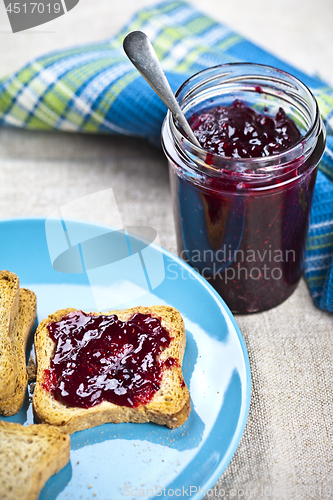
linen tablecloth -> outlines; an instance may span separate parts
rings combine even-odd
[[[217,497],[224,498],[288,499],[333,498],[333,449],[332,445],[333,415],[332,333],[333,327],[332,315],[324,312],[314,306],[306,285],[303,279],[296,291],[284,304],[264,313],[236,317],[248,349],[252,374],[252,399],[248,421],[243,437],[234,457],[216,486]],[[132,138],[24,131],[0,128],[0,217],[45,216],[72,200],[111,187],[115,194],[124,225],[149,225],[158,231],[162,245],[176,254],[176,246],[166,161],[162,152],[140,140]],[[21,44],[17,39],[11,48],[11,59],[3,54],[2,74],[14,70],[13,59],[22,62],[22,50],[32,55],[42,54],[40,45],[47,35],[21,34]],[[95,40],[111,35],[110,28],[116,32],[141,2],[130,2],[124,6],[125,12],[115,10],[111,25],[89,23],[90,37]],[[73,13],[57,25],[60,33],[57,39],[62,46],[78,43],[77,17]],[[112,222],[101,204],[77,214],[78,218],[107,223]],[[80,21],[94,15],[89,1],[82,1],[76,8]],[[218,9],[222,17],[224,5],[212,2],[207,4],[207,8]],[[100,7],[105,14],[110,8],[110,2],[101,0]],[[249,9],[246,1],[241,1],[238,9]],[[306,40],[304,32],[300,29],[300,40]],[[256,0],[256,6],[263,7],[265,2]],[[47,47],[47,40],[43,52],[57,47]],[[4,40],[9,40],[9,34],[4,34]],[[293,21],[297,30],[296,16]]]

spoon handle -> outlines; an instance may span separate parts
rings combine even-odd
[[[172,113],[192,142],[197,146],[201,148],[200,144],[195,136],[184,115],[174,95],[158,59],[154,49],[148,37],[142,31],[133,31],[128,33],[123,42],[123,47],[126,54],[132,63],[158,95]]]

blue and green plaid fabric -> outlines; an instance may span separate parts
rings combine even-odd
[[[316,185],[307,246],[305,275],[315,303],[323,309],[333,312],[333,131],[333,90],[318,78],[306,75],[271,55],[183,1],[167,1],[152,7],[141,10],[117,36],[100,42],[59,51],[37,58],[13,75],[0,81],[0,123],[4,126],[22,127],[37,130],[54,130],[126,134],[144,137],[154,142],[159,141],[161,125],[167,109],[127,59],[122,48],[123,37],[131,30],[142,30],[150,37],[174,91],[188,77],[205,68],[227,62],[255,62],[275,66],[295,75],[311,88],[317,99],[328,131],[328,142]]]

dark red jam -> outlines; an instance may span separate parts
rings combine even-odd
[[[167,331],[162,327],[159,319],[145,314],[135,314],[126,322],[120,321],[116,315],[103,315],[95,316],[78,310],[67,315],[57,322],[52,322],[47,325],[50,336],[56,345],[54,355],[51,361],[50,370],[45,370],[43,387],[52,392],[56,400],[71,407],[89,408],[105,401],[128,407],[136,407],[148,403],[160,387],[163,367],[169,368],[179,362],[174,358],[170,357],[163,361],[159,360],[159,353],[169,346],[171,339]]]
[[[236,99],[230,107],[217,106],[198,115],[192,115],[190,125],[203,148],[204,149],[224,157],[237,158],[252,158],[269,156],[280,153],[293,145],[301,139],[301,135],[293,121],[289,119],[281,107],[273,118],[259,113],[245,105],[242,101]]]
[[[302,273],[305,240],[308,226],[309,214],[316,175],[316,166],[321,154],[319,146],[306,161],[301,159],[287,165],[283,173],[274,178],[275,173],[257,179],[255,171],[245,172],[225,168],[221,175],[203,175],[198,181],[177,173],[176,169],[171,168],[170,175],[173,197],[179,254],[205,277],[216,289],[233,312],[244,313],[266,310],[282,302],[294,291]],[[211,165],[216,154],[229,158],[231,166],[241,158],[260,158],[275,155],[279,166],[279,154],[301,140],[301,134],[281,107],[275,116],[260,114],[240,101],[236,101],[229,107],[217,106],[192,116],[189,121],[198,139],[207,153],[206,163]]]

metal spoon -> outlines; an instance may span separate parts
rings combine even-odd
[[[152,45],[148,37],[142,31],[133,31],[127,34],[123,42],[123,47],[126,54],[130,60],[165,104],[179,123],[193,144],[201,148],[201,145],[195,136],[180,107],[172,91],[168,81],[165,75]]]

